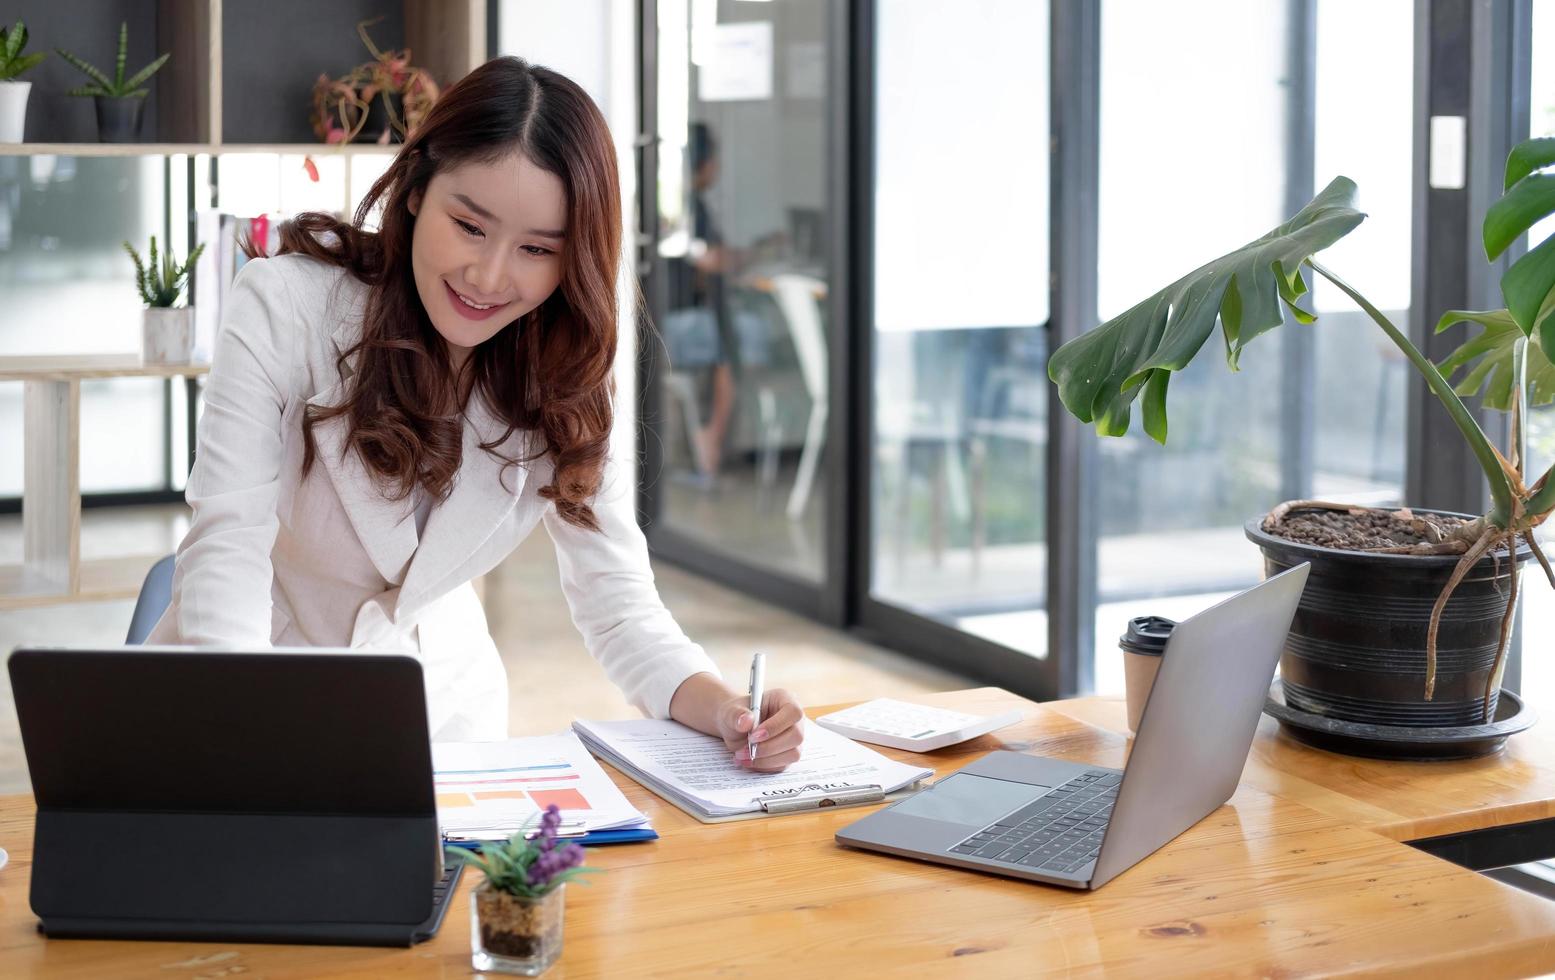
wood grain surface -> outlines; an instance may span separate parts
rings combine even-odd
[[[839,810],[703,826],[612,771],[630,799],[651,816],[662,841],[592,849],[589,862],[607,870],[587,886],[568,886],[565,952],[547,977],[819,976],[1334,976],[1520,977],[1555,969],[1555,905],[1427,855],[1394,840],[1402,827],[1486,826],[1549,807],[1554,757],[1546,740],[1527,737],[1501,760],[1445,768],[1374,765],[1289,745],[1265,728],[1243,784],[1229,804],[1096,893],[1082,893],[840,848],[832,834],[867,811]],[[0,844],[11,852],[11,864],[0,871],[0,976],[213,978],[220,977],[462,977],[470,974],[467,894],[479,876],[467,880],[437,938],[407,950],[229,944],[50,941],[38,935],[27,901],[33,823],[30,797],[0,799]],[[1126,759],[1122,702],[1095,699],[1038,706],[1002,691],[984,689],[932,696],[941,704],[982,714],[1024,706],[1028,719],[991,736],[927,755],[883,751],[947,772],[1000,746],[1117,767]]]
[[[180,377],[204,375],[209,372],[209,364],[144,364],[139,353],[125,353],[62,355],[20,355],[0,357],[0,381],[78,381],[84,379],[131,377]]]
[[[1276,720],[1263,715],[1242,782],[1399,841],[1412,840],[1555,817],[1555,728],[1548,719],[1509,739],[1503,751],[1487,758],[1442,762],[1392,762],[1339,755],[1308,747],[1283,735]],[[1117,733],[1126,733],[1126,711],[1122,698],[1089,698],[1055,703],[1047,707],[1074,719]]]

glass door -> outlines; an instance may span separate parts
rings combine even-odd
[[[825,539],[831,519],[838,403],[832,392],[832,350],[839,319],[830,235],[839,201],[829,126],[843,103],[829,67],[841,0],[647,0],[643,9],[643,114],[640,265],[655,333],[643,338],[643,478],[645,528],[655,552],[784,604],[818,612],[829,563]]]
[[[1046,655],[1048,400],[1050,87],[1048,3],[1025,0],[875,0],[873,92],[873,255],[868,388],[870,392],[868,583],[862,618],[891,644],[950,666],[1025,688],[1034,684],[1030,659]]]

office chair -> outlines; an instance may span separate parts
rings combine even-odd
[[[126,639],[126,645],[141,645],[170,603],[174,569],[174,555],[168,555],[158,560],[148,572],[139,593]]]

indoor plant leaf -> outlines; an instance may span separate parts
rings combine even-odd
[[[1495,260],[1518,238],[1529,230],[1537,222],[1555,212],[1555,174],[1535,173],[1521,179],[1487,210],[1482,229],[1483,242],[1488,259]]]
[[[37,52],[21,57],[12,63],[9,67],[10,72],[13,76],[18,75],[34,67],[45,59],[46,52]]]
[[[1531,335],[1538,330],[1547,349],[1555,349],[1555,319],[1548,315],[1547,309],[1542,317],[1539,312],[1555,289],[1555,235],[1517,259],[1501,279],[1501,289],[1512,319],[1525,335]]]
[[[1540,221],[1555,213],[1555,174],[1539,173],[1541,169],[1555,164],[1555,138],[1529,139],[1513,148],[1507,160],[1505,194],[1487,210],[1482,229],[1483,244],[1488,258],[1494,261]],[[1555,350],[1555,324],[1544,314],[1545,300],[1555,289],[1555,239],[1545,239],[1516,260],[1501,278],[1502,293],[1513,320],[1526,336],[1539,331],[1545,350]]]
[[[1542,137],[1527,140],[1514,147],[1508,157],[1503,191],[1509,190],[1521,179],[1538,170],[1555,163],[1555,137]]]
[[[96,85],[87,88],[99,88],[104,90],[100,93],[95,92],[91,94],[108,94],[113,86],[112,82],[98,69],[77,56],[63,49],[56,48],[56,52],[70,64],[88,76]],[[73,95],[85,90],[78,89],[66,94]]]
[[[1151,397],[1147,402],[1147,432],[1162,440],[1167,429],[1165,405],[1166,380],[1153,375],[1183,369],[1199,351],[1218,320],[1222,323],[1228,362],[1234,370],[1241,350],[1257,336],[1283,323],[1282,302],[1304,320],[1311,316],[1294,304],[1306,288],[1299,271],[1302,260],[1337,241],[1361,222],[1365,216],[1353,207],[1355,184],[1340,176],[1288,221],[1262,237],[1191,272],[1125,312],[1059,348],[1049,361],[1049,376],[1058,386],[1062,402],[1080,421],[1093,422],[1102,434],[1123,435],[1129,427],[1129,405],[1151,383]]]
[[[3,36],[4,44],[4,60],[8,62],[17,59],[27,40],[27,31],[23,21],[18,20],[8,33],[0,27],[0,36]]]
[[[125,87],[124,80],[124,72],[127,55],[127,22],[121,22],[121,28],[116,56],[115,82],[113,87],[116,93],[122,92]]]
[[[1524,335],[1506,310],[1487,311],[1448,311],[1438,323],[1437,333],[1463,321],[1479,323],[1484,329],[1461,345],[1439,364],[1443,376],[1451,378],[1454,373],[1473,363],[1473,368],[1454,388],[1460,395],[1472,396],[1480,393],[1487,379],[1495,378],[1484,399],[1485,406],[1502,411],[1511,411],[1511,389],[1515,380],[1514,343]],[[1542,337],[1536,336],[1527,348],[1527,405],[1532,408],[1555,402],[1555,367],[1545,352]]]
[[[134,90],[151,77],[170,58],[170,53],[162,55],[123,83],[124,90]]]

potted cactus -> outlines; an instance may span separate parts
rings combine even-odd
[[[45,53],[22,54],[29,37],[23,21],[18,20],[9,31],[0,26],[0,143],[19,143],[23,141],[26,106],[32,82],[20,80],[18,76],[35,66],[44,59]]]
[[[1308,272],[1326,279],[1370,317],[1417,371],[1456,424],[1486,480],[1492,505],[1483,515],[1450,514],[1418,507],[1391,510],[1317,501],[1290,501],[1247,525],[1247,535],[1260,547],[1270,572],[1307,560],[1314,565],[1280,666],[1285,703],[1312,716],[1375,728],[1464,731],[1494,721],[1518,595],[1520,565],[1534,558],[1553,587],[1555,575],[1535,533],[1555,511],[1555,470],[1537,474],[1527,469],[1526,412],[1555,398],[1555,238],[1534,228],[1555,210],[1555,139],[1533,139],[1514,147],[1507,160],[1503,197],[1489,207],[1481,230],[1486,259],[1494,261],[1533,229],[1532,247],[1500,278],[1505,309],[1445,312],[1436,330],[1471,322],[1481,328],[1440,364],[1432,363],[1380,310],[1313,255],[1354,230],[1365,217],[1352,206],[1355,184],[1341,176],[1291,219],[1266,235],[1195,270],[1054,352],[1048,370],[1068,411],[1108,436],[1128,431],[1132,404],[1139,399],[1144,430],[1160,443],[1167,439],[1167,391],[1171,375],[1189,365],[1219,324],[1225,342],[1209,346],[1223,353],[1233,371],[1246,344],[1290,319],[1306,325],[1316,317],[1300,305]],[[1491,442],[1463,400],[1479,394],[1487,407],[1510,413],[1511,441],[1504,451]]]
[[[64,49],[56,49],[58,54],[90,78],[93,84],[70,90],[67,94],[73,96],[90,96],[95,98],[100,143],[128,143],[137,141],[147,89],[141,87],[169,59],[169,54],[162,55],[127,79],[125,73],[127,54],[127,22],[121,22],[116,59],[115,75],[112,79],[91,64]]]
[[[134,263],[137,289],[146,307],[143,317],[142,355],[144,363],[184,364],[190,362],[194,341],[193,308],[174,306],[188,279],[191,270],[203,251],[204,244],[197,245],[181,265],[174,262],[171,254],[164,254],[159,258],[156,237],[151,236],[147,261],[143,262],[139,253],[126,240],[122,245]]]
[[[536,976],[544,972],[562,952],[564,889],[566,881],[596,869],[581,867],[585,850],[578,844],[559,841],[560,809],[553,804],[541,814],[537,833],[532,822],[506,841],[483,844],[478,855],[462,848],[448,849],[483,872],[486,880],[474,890],[471,898],[472,964],[477,971]]]

